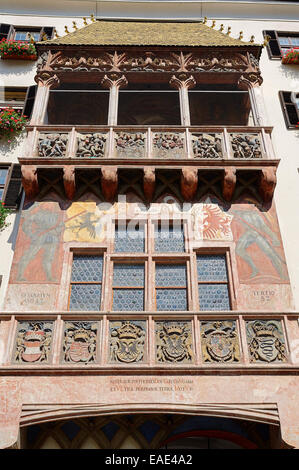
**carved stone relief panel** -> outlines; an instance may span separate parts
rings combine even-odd
[[[64,157],[66,153],[68,138],[68,134],[61,134],[58,133],[54,134],[39,134],[38,145],[38,156],[48,158],[55,157]]]
[[[201,341],[203,361],[213,363],[240,362],[240,353],[238,335],[236,329],[236,322],[232,320],[227,320],[223,321],[217,320],[213,321],[201,321]]]
[[[144,361],[145,355],[146,321],[140,321],[126,320],[124,321],[111,321],[109,331],[110,353],[110,362],[125,363],[127,364],[132,363],[140,362]]]
[[[258,134],[230,134],[230,137],[233,154],[233,157],[239,159],[255,159],[262,158],[261,145],[260,139]]]
[[[72,363],[92,363],[96,361],[97,349],[97,339],[99,328],[99,322],[75,321],[66,321],[64,328],[64,336],[62,348],[63,362]]]
[[[76,157],[85,158],[97,158],[104,157],[105,153],[106,144],[107,138],[107,134],[95,133],[93,134],[80,134],[78,137],[78,145],[76,155]]]
[[[116,156],[123,158],[137,158],[135,157],[141,158],[145,156],[145,134],[141,133],[133,133],[121,132],[116,135],[115,139],[116,151]]]
[[[249,352],[251,362],[259,363],[281,362],[286,362],[287,360],[286,346],[282,329],[281,321],[277,320],[255,320],[246,322],[246,329]]]
[[[52,344],[53,326],[53,322],[49,321],[22,321],[18,323],[13,358],[13,363],[49,363]]]
[[[193,361],[192,334],[191,321],[187,321],[183,322],[179,321],[158,321],[155,323],[156,347],[156,361],[159,362],[186,363]]]
[[[221,134],[209,134],[203,133],[201,134],[192,134],[192,145],[194,156],[195,158],[210,159],[223,158]]]
[[[178,159],[186,158],[186,153],[184,147],[184,135],[181,133],[174,133],[166,132],[164,133],[155,133],[153,136],[153,156],[159,158],[180,158]]]

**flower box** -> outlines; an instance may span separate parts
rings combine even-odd
[[[19,41],[7,40],[5,38],[0,41],[0,56],[2,59],[19,60],[37,60],[37,54],[36,49],[34,44],[26,42]]]
[[[20,115],[17,111],[12,108],[5,108],[0,110],[0,138],[7,138],[12,137],[22,131],[26,123],[26,117]]]
[[[299,48],[297,49],[293,49],[288,52],[282,56],[282,64],[299,64]]]
[[[10,55],[6,55],[1,57],[2,59],[9,60],[30,60],[32,61],[37,60],[37,55],[29,55],[25,54],[21,55],[16,54],[12,54]]]

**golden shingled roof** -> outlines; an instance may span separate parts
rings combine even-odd
[[[232,37],[201,22],[162,22],[140,21],[110,21],[98,20],[90,24],[64,36],[43,42],[42,44],[65,45],[94,45],[103,46],[114,45],[137,46],[240,46],[257,46],[257,44],[246,42]]]

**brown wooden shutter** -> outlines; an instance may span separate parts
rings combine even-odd
[[[21,178],[22,178],[21,170],[21,166],[18,164],[12,164],[9,170],[8,176],[7,177],[6,186],[4,191],[2,200],[7,208],[11,208],[14,209],[18,208],[21,200],[22,186]]]
[[[296,128],[299,126],[298,121],[299,123],[299,113],[297,105],[292,101],[291,96],[292,92],[288,91],[279,91],[279,95],[282,108],[287,128],[291,129]]]
[[[276,59],[274,58],[280,59],[282,55],[281,56],[281,51],[278,38],[277,32],[273,30],[265,30],[267,31],[263,31],[264,39],[267,36],[271,37],[270,38],[267,48],[268,54],[270,59]]]
[[[35,85],[34,85],[29,87],[28,86],[22,114],[22,115],[27,117],[28,121],[30,119],[32,112],[35,98],[37,86]]]

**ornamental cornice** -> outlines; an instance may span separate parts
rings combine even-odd
[[[260,73],[258,59],[252,53],[223,50],[220,51],[211,49],[205,51],[199,50],[190,52],[186,51],[155,51],[117,50],[110,52],[101,50],[95,51],[87,50],[75,51],[63,50],[56,52],[49,51],[47,54],[43,53],[40,57],[37,66],[38,72],[45,71],[60,72],[102,72],[106,73],[111,72],[121,73],[130,72],[167,72],[172,73],[221,72]]]

